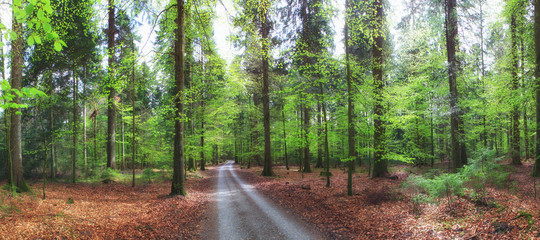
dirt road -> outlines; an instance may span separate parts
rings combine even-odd
[[[246,183],[235,173],[234,164],[230,161],[219,168],[215,200],[216,204],[209,215],[209,219],[203,228],[202,238],[207,239],[305,239],[322,239],[321,234],[315,229],[313,229],[307,224],[278,206],[258,192],[253,186]]]

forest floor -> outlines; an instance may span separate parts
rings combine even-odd
[[[269,178],[260,176],[262,168],[241,169],[238,174],[276,202],[299,215],[306,221],[313,224],[326,233],[328,239],[540,239],[540,192],[535,200],[533,182],[531,175],[532,163],[528,161],[508,176],[508,187],[500,189],[488,187],[483,203],[474,201],[465,197],[453,197],[451,206],[446,199],[439,199],[437,203],[422,203],[416,204],[411,200],[415,194],[400,186],[407,177],[411,168],[404,166],[393,167],[391,171],[399,179],[370,179],[361,167],[353,178],[354,196],[347,196],[346,185],[347,174],[342,169],[332,169],[331,188],[325,188],[326,178],[318,176],[323,169],[316,169],[311,173],[301,174],[296,166],[288,171],[282,165],[274,168],[275,177]],[[537,186],[540,191],[540,180]]]
[[[450,206],[446,198],[439,199],[435,202],[414,203],[413,198],[416,193],[401,186],[411,171],[422,171],[422,169],[404,166],[391,167],[391,171],[398,179],[372,179],[368,177],[365,168],[359,167],[353,178],[354,196],[346,196],[346,173],[341,169],[332,168],[331,187],[325,188],[326,178],[318,176],[323,169],[314,169],[313,173],[301,174],[295,166],[288,171],[282,166],[274,166],[275,177],[261,177],[262,166],[242,169],[235,165],[239,177],[281,206],[318,228],[329,239],[540,239],[540,194],[535,198],[532,177],[528,176],[532,167],[532,162],[526,162],[523,166],[506,168],[512,171],[504,188],[487,187],[484,203],[475,201],[467,197],[453,197]],[[209,171],[190,173],[187,183],[188,197],[169,197],[170,181],[138,184],[134,189],[127,183],[79,183],[75,184],[55,182],[48,183],[46,190],[47,199],[41,200],[41,182],[31,183],[32,193],[10,197],[5,190],[0,190],[0,239],[180,239],[201,239],[201,229],[208,216],[209,204],[215,198],[217,167],[209,167]],[[540,191],[540,180],[535,187]]]
[[[132,189],[131,184],[114,182],[108,184],[98,183],[79,183],[75,184],[55,182],[48,183],[46,189],[46,199],[42,200],[41,182],[31,183],[32,192],[28,194],[20,194],[14,197],[9,196],[5,190],[0,190],[0,239],[198,239],[201,227],[200,223],[207,209],[214,181],[205,174],[213,172],[209,171],[188,176],[187,187],[188,197],[169,197],[171,181],[152,183],[141,183]]]

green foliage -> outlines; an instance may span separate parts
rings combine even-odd
[[[114,181],[118,181],[122,176],[123,175],[116,170],[110,168],[106,168],[100,175],[100,179],[104,182],[106,183]]]
[[[73,204],[74,202],[73,198],[69,197],[67,201],[66,200],[66,204]]]
[[[482,150],[484,151],[474,154],[481,159],[472,160],[470,165],[466,165],[456,173],[441,173],[437,170],[427,173],[423,176],[416,175],[412,175],[403,183],[403,187],[416,190],[422,194],[426,194],[432,201],[438,198],[446,197],[450,203],[454,196],[462,196],[467,192],[472,200],[478,200],[483,201],[487,186],[501,187],[505,186],[508,182],[507,178],[509,173],[503,170],[498,164],[494,163],[495,159],[490,157],[490,161],[481,160],[483,156],[492,157],[494,155],[492,150]]]
[[[142,175],[142,179],[149,183],[152,183],[153,181],[158,175],[154,170],[150,168],[146,168],[145,170],[144,168]]]

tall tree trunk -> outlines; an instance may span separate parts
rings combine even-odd
[[[77,120],[78,112],[77,98],[78,92],[78,80],[75,76],[75,71],[72,72],[73,86],[73,134],[72,132],[73,139],[72,160],[72,180],[71,178],[72,183],[75,183],[76,179],[76,172],[77,152],[77,137],[78,132],[77,125],[78,118]]]
[[[523,126],[524,140],[525,154],[525,158],[527,162],[530,157],[529,145],[528,122],[527,110],[528,106],[527,101],[523,106]],[[522,25],[521,30],[520,44],[521,50],[521,68],[522,84],[522,88],[525,88],[526,86],[525,73],[526,75],[525,68],[525,62],[524,41],[523,36],[524,32],[523,27]]]
[[[323,154],[323,149],[322,130],[322,108],[321,103],[322,105],[320,98],[322,98],[322,93],[320,97],[319,95],[319,100],[317,104],[317,147],[317,159],[316,163],[315,168],[322,168],[323,166],[322,162]]]
[[[269,33],[270,29],[269,20],[267,17],[267,11],[264,12],[263,20],[261,32],[263,44],[262,69],[262,78],[263,82],[262,86],[263,117],[264,133],[264,139],[265,143],[264,148],[264,165],[262,173],[263,176],[273,176],[271,152],[270,112],[269,107],[269,53],[269,43],[270,45],[269,37]]]
[[[350,65],[349,41],[348,30],[348,24],[349,18],[348,14],[350,10],[349,2],[350,1],[346,0],[346,19],[344,31],[345,37],[345,45],[346,67],[347,93],[348,111],[347,115],[348,119],[347,125],[348,131],[348,149],[349,147],[348,156],[349,159],[348,164],[348,169],[347,192],[349,196],[353,196],[352,185],[352,176],[354,169],[354,165],[356,156],[355,145],[355,139],[354,116],[353,94],[352,87],[352,81]]]
[[[11,108],[10,140],[11,164],[11,171],[9,180],[11,185],[16,187],[17,191],[24,192],[28,191],[29,189],[23,178],[22,153],[21,119],[21,115],[16,113],[22,109],[19,108]],[[12,41],[11,60],[11,88],[21,91],[22,81],[23,57],[23,28],[22,23],[19,23],[14,16],[12,25],[13,31],[17,34],[18,38]],[[21,97],[15,93],[12,102],[16,104],[21,104]]]
[[[174,55],[175,71],[175,102],[175,127],[174,144],[173,175],[171,191],[170,195],[179,195],[186,196],[185,186],[184,155],[183,146],[184,148],[184,124],[182,119],[183,117],[184,109],[184,0],[178,0],[177,5],[177,16],[176,21],[177,27],[175,31]]]
[[[123,117],[123,114],[120,114],[120,118],[119,119],[121,123],[121,147],[120,152],[121,160],[121,164],[120,168],[123,170],[125,170],[127,166],[126,160],[125,149],[125,121]]]
[[[373,52],[373,65],[374,87],[374,93],[375,103],[374,112],[375,116],[374,121],[374,158],[373,177],[385,177],[388,173],[387,161],[384,157],[386,151],[385,140],[385,126],[384,115],[385,111],[384,106],[384,96],[383,65],[384,61],[383,57],[383,44],[384,38],[382,34],[384,33],[383,24],[383,5],[382,0],[374,0],[374,6],[376,10],[375,20],[379,33],[374,39]]]
[[[310,165],[310,155],[309,142],[309,138],[310,116],[310,109],[307,103],[305,103],[304,106],[304,119],[303,117],[304,123],[304,152],[304,161],[303,172],[310,173],[312,172]]]
[[[536,177],[540,177],[540,140],[539,142],[540,136],[540,0],[535,0],[534,9],[534,13],[535,45],[536,65],[535,70],[536,104],[536,140],[535,163],[533,168],[532,175]]]
[[[107,90],[109,91],[108,98],[108,106],[107,110],[108,116],[107,149],[107,168],[116,169],[115,140],[115,131],[116,125],[115,121],[116,113],[116,88],[115,63],[115,35],[116,31],[115,22],[115,0],[108,0],[108,45],[108,85]]]
[[[485,67],[484,46],[484,14],[483,7],[484,1],[480,1],[480,37],[481,43],[480,47],[481,61],[481,71],[482,91],[484,96],[483,101],[484,105],[487,105],[487,102],[485,98],[486,89],[485,82],[486,84],[485,75]],[[482,116],[483,125],[482,136],[483,144],[484,148],[487,148],[487,139],[488,137],[486,120],[487,110],[487,108],[484,109],[484,113]]]
[[[282,116],[283,132],[284,150],[284,154],[286,169],[289,170],[288,158],[287,151],[287,142],[286,131],[285,120],[284,107],[283,105],[281,110]]]
[[[322,120],[324,123],[324,144],[323,142],[324,148],[324,153],[326,165],[325,173],[326,177],[326,187],[330,187],[330,179],[331,173],[329,169],[330,168],[328,138],[328,125],[326,109],[326,103],[324,97],[323,91],[323,87],[322,83],[319,83],[320,92],[322,99],[321,103],[322,107],[322,111],[323,117],[322,115]]]
[[[87,81],[87,65],[85,62],[84,69],[84,73],[83,90],[83,99],[82,97],[83,105],[83,113],[82,111],[83,119],[83,142],[82,140],[83,146],[83,159],[84,167],[83,169],[86,174],[88,172],[87,145],[87,129],[86,125],[87,121],[87,115],[86,110],[87,112],[86,105],[86,86],[85,81]]]
[[[205,140],[204,142],[205,128],[205,109],[204,96],[203,94],[203,98],[201,101],[201,128],[200,147],[200,169],[201,171],[205,171],[205,167],[206,163],[205,159],[204,148]]]
[[[132,177],[132,187],[135,187],[135,174],[136,146],[136,120],[135,101],[137,94],[136,95],[135,78],[135,62],[133,62],[132,69],[132,99],[132,157],[131,161]],[[134,55],[136,53],[135,52],[133,48],[134,47],[133,38],[132,40],[132,51]]]
[[[513,10],[511,14],[511,22],[510,26],[511,30],[512,58],[512,79],[511,83],[512,93],[513,98],[518,96],[519,83],[518,70],[518,64],[517,41],[518,43],[517,34],[517,28],[516,19],[517,11]],[[512,112],[512,126],[511,133],[512,131],[511,147],[512,165],[522,165],[521,161],[520,142],[520,136],[519,121],[520,113],[518,101],[514,101]]]
[[[93,119],[93,124],[94,148],[93,156],[94,160],[93,166],[93,170],[95,170],[98,164],[97,145],[97,114],[95,115]],[[94,109],[95,112],[97,112],[97,109]]]
[[[446,26],[446,38],[448,67],[450,94],[450,100],[451,136],[452,155],[451,166],[452,170],[455,171],[463,166],[463,162],[461,158],[460,127],[459,125],[460,111],[458,104],[457,75],[457,67],[456,50],[458,42],[457,14],[456,7],[456,0],[445,0],[446,14],[445,22]]]

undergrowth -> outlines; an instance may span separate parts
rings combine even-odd
[[[491,186],[498,188],[509,187],[508,178],[509,172],[505,171],[501,166],[495,163],[498,159],[495,158],[495,151],[491,150],[484,150],[475,154],[475,158],[469,162],[471,163],[465,166],[455,173],[443,173],[439,170],[435,169],[423,175],[424,176],[411,174],[401,186],[417,194],[412,198],[413,212],[417,214],[421,212],[421,204],[425,202],[434,202],[441,198],[446,198],[450,209],[456,197],[465,197],[476,203],[480,203],[486,206],[491,205],[486,198],[486,187]]]

